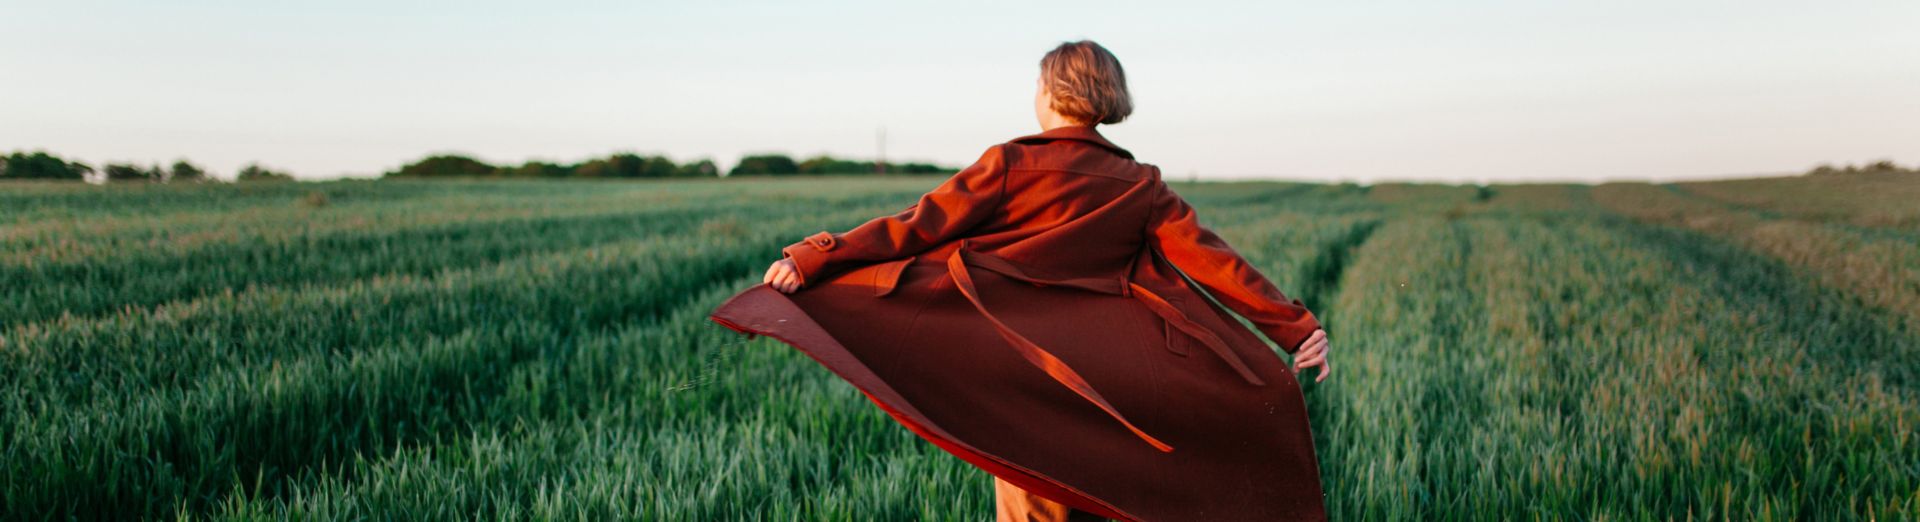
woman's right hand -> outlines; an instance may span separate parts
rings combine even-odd
[[[791,293],[801,287],[801,278],[796,266],[790,258],[784,258],[773,263],[769,268],[763,278],[763,282],[784,293]]]
[[[1330,370],[1326,358],[1329,345],[1324,329],[1316,329],[1303,343],[1301,347],[1294,355],[1296,367],[1295,373],[1297,374],[1309,368],[1319,366],[1321,369],[1314,382],[1321,382],[1326,379]]]

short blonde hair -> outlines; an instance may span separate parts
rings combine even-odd
[[[1117,58],[1102,46],[1089,40],[1081,40],[1074,42],[1065,42],[1050,51],[1040,60],[1041,80],[1052,97],[1050,109],[1062,115],[1088,125],[1096,123],[1112,124],[1121,122],[1131,114],[1132,105],[1126,85],[1124,72]]]

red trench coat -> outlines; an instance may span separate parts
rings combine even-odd
[[[1287,297],[1214,233],[1200,225],[1194,209],[1163,182],[1158,167],[1140,162],[1087,126],[1067,126],[1001,143],[904,210],[839,233],[823,231],[783,248],[802,276],[802,289],[786,295],[762,283],[729,298],[709,318],[742,334],[771,336],[802,351],[853,385],[906,428],[956,456],[1037,495],[1104,517],[1146,521],[1323,519],[1323,500],[1305,405],[1295,377],[1271,347],[1195,289],[1194,282],[1291,354],[1320,325],[1300,302]]]

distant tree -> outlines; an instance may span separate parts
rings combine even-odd
[[[575,176],[586,178],[621,178],[638,177],[643,167],[644,160],[639,156],[628,153],[618,153],[605,158],[596,158],[576,165],[573,170]]]
[[[144,169],[136,165],[109,163],[104,167],[103,171],[108,181],[160,181],[164,179],[165,172],[157,164],[148,169]]]
[[[464,176],[493,176],[500,170],[491,165],[469,157],[460,155],[444,154],[446,155],[434,155],[404,166],[398,170],[386,173],[383,177],[441,177]]]
[[[207,173],[202,169],[190,163],[184,159],[180,159],[173,163],[165,179],[169,181],[203,182],[207,180]]]
[[[898,164],[890,164],[888,170],[891,172],[909,174],[950,174],[958,172],[957,168],[926,163],[900,163]]]
[[[540,161],[530,161],[518,167],[503,167],[499,169],[500,175],[512,177],[543,178],[556,178],[573,176],[576,167]]]
[[[799,173],[799,165],[788,156],[781,154],[761,154],[743,157],[729,172],[728,176],[741,175],[793,175]]]
[[[1866,172],[1900,172],[1906,170],[1889,160],[1883,159],[1866,165],[1861,169]]]
[[[845,159],[824,155],[819,155],[798,163],[798,171],[802,174],[872,174],[881,172],[874,161]],[[886,165],[886,173],[916,174],[933,173],[956,173],[957,169],[925,163],[891,163]]]
[[[679,165],[676,170],[675,177],[717,177],[719,172],[716,165],[710,159],[701,159],[693,162]]]
[[[239,170],[236,179],[243,182],[264,181],[294,181],[293,177],[286,173],[274,171],[262,166],[257,163],[252,163]]]
[[[32,153],[16,152],[0,157],[0,179],[81,180],[93,172],[93,168],[83,163],[66,161],[43,151],[37,151]]]
[[[841,159],[824,155],[813,157],[801,162],[798,166],[799,173],[812,175],[827,174],[862,174],[875,172],[874,162],[868,161],[857,161]]]
[[[677,172],[678,168],[673,161],[663,156],[653,155],[655,156],[644,156],[641,171],[641,177],[660,178],[673,177]]]

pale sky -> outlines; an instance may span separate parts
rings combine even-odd
[[[1383,181],[1675,180],[1792,172],[1823,162],[1920,161],[1920,1],[1395,2],[841,2],[372,2],[0,0],[0,151],[41,149],[97,165],[110,161],[165,162],[184,156],[225,177],[254,159],[308,179],[373,175],[433,152],[462,152],[496,163],[579,160],[623,150],[664,154],[681,161],[709,156],[725,168],[750,151],[872,157],[877,128],[887,131],[889,158],[965,165],[994,143],[1038,131],[1031,105],[1038,58],[1059,42],[1089,37],[1122,60],[1136,104],[1135,117],[1101,132],[1173,177]]]

